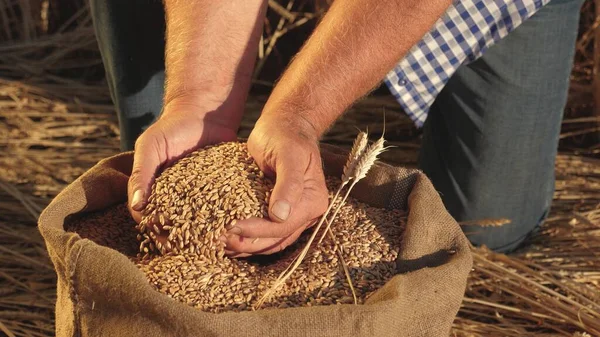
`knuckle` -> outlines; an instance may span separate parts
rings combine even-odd
[[[323,215],[327,209],[328,207],[328,200],[326,199],[322,202],[320,202],[316,209],[316,215],[319,216]]]
[[[313,219],[308,222],[306,228],[310,228],[317,224],[318,218],[319,217],[317,217]]]
[[[134,151],[141,151],[149,146],[160,147],[161,145],[161,139],[166,138],[160,126],[156,126],[159,124],[153,124],[146,129],[136,140],[134,146]]]
[[[300,223],[300,225],[294,221],[294,222],[290,221],[286,221],[286,222],[278,224],[278,226],[272,226],[277,229],[274,229],[272,237],[285,238],[286,238],[293,234],[301,225]]]
[[[146,143],[146,136],[147,138],[146,132],[151,129],[148,129],[148,130],[140,135],[136,140],[134,144],[134,151],[139,151],[143,148]]]
[[[295,176],[288,180],[286,188],[291,192],[294,193],[299,193],[303,191],[304,187],[303,181],[297,176]]]
[[[132,180],[135,176],[135,178],[139,177],[142,173],[142,169],[141,165],[137,165],[137,164],[133,166],[131,174]]]
[[[142,174],[142,168],[138,165],[134,165],[134,166],[132,169],[132,171],[129,180],[130,185],[137,185],[141,182],[140,181]]]
[[[329,198],[327,194],[325,193],[323,193],[320,198],[320,199],[316,208],[317,208],[319,215],[323,214],[327,209],[328,207],[329,202]]]
[[[291,224],[287,226],[281,226],[281,229],[274,231],[273,236],[276,237],[286,237],[290,235],[294,230],[292,225]]]
[[[285,240],[277,244],[277,246],[276,251],[279,252],[283,251],[286,247],[287,249],[287,245],[285,241]]]

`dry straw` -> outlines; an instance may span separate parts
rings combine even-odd
[[[11,136],[0,140],[0,147],[10,155],[0,159],[0,172],[4,181],[22,194],[17,198],[13,193],[0,195],[0,272],[8,277],[0,279],[0,321],[3,333],[18,336],[54,336],[55,274],[31,214],[32,204],[41,209],[70,182],[101,159],[119,153],[117,119],[104,81],[92,82],[86,75],[92,66],[102,67],[88,11],[76,12],[74,24],[59,34],[37,35],[34,43],[23,38],[23,27],[40,18],[39,12],[23,19],[20,14],[29,12],[18,6],[27,5],[27,1],[7,2],[8,30],[3,30],[0,72],[4,80],[0,81],[2,115],[7,118],[0,120],[0,131]],[[549,219],[527,248],[514,255],[488,254],[479,250],[472,252],[484,259],[475,264],[470,280],[465,301],[454,324],[453,336],[599,336],[599,327],[579,325],[579,315],[599,314],[600,309],[588,303],[600,303],[600,230],[599,191],[600,161],[581,156],[598,152],[595,146],[578,147],[574,144],[558,156],[556,193]],[[376,124],[373,111],[383,106],[397,113],[389,114],[388,128],[402,136],[389,139],[399,150],[389,152],[385,159],[398,165],[415,166],[419,144],[411,121],[403,116],[393,97],[370,96],[352,107],[324,138],[327,143],[350,146],[356,135],[354,125],[368,126],[372,133],[380,132],[382,124]],[[590,117],[592,94],[594,44],[598,31],[593,1],[585,1],[581,11],[581,35],[578,41],[569,104],[563,124],[563,138],[571,141],[596,131],[597,117]],[[242,125],[241,134],[247,136],[260,112],[261,104],[252,97]],[[556,296],[540,290],[539,286],[565,294],[588,307],[571,306],[563,307]],[[502,264],[518,274],[498,270],[491,274],[485,266]],[[538,286],[522,286],[517,276],[523,276]],[[57,73],[62,69],[71,70],[66,76]],[[40,292],[52,302],[41,301]],[[271,42],[268,35],[263,42]]]
[[[512,221],[510,219],[504,218],[484,218],[486,219],[475,220],[465,221],[459,222],[459,225],[464,226],[470,226],[491,227],[498,227],[506,225],[511,223]]]

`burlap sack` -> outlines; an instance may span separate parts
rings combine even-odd
[[[52,201],[40,217],[39,226],[58,275],[56,317],[56,336],[261,336],[447,336],[462,299],[472,260],[466,239],[458,225],[446,211],[437,193],[428,179],[420,171],[397,168],[381,164],[377,165],[356,189],[354,196],[366,203],[380,207],[409,209],[409,215],[398,263],[399,274],[378,291],[363,305],[344,305],[264,310],[252,312],[214,314],[201,311],[178,302],[154,290],[134,264],[125,255],[63,230],[63,225],[66,217],[73,214],[101,209],[126,200],[126,187],[132,164],[132,154],[126,153],[103,160],[70,185]],[[340,175],[345,156],[334,153],[335,149],[325,147],[323,153],[326,170],[329,174]]]

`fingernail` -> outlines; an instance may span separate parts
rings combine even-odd
[[[227,237],[224,235],[223,235],[219,237],[219,240],[224,243],[228,242],[227,241]]]
[[[288,202],[283,200],[280,200],[276,201],[272,208],[272,212],[274,216],[278,218],[279,220],[284,221],[288,218],[290,212],[290,208],[291,208]]]
[[[141,211],[143,208],[143,191],[141,190],[136,190],[133,195],[131,203],[131,207],[136,211]]]
[[[230,227],[232,228],[228,229],[227,234],[231,234],[240,235],[242,234],[242,232],[241,228],[237,227]]]

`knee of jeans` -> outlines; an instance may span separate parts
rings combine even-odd
[[[486,225],[485,223],[481,225],[473,225],[463,226],[463,231],[472,244],[476,246],[485,246],[496,252],[503,253],[509,253],[526,244],[528,238],[538,230],[547,217],[549,210],[549,206],[540,212],[538,216],[524,216],[521,214],[516,214],[509,218],[511,222],[501,225]],[[491,223],[497,219],[489,219]]]

